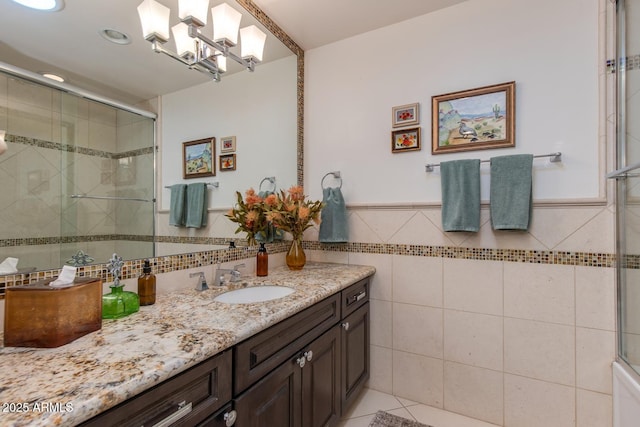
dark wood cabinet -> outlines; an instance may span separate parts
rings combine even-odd
[[[119,405],[85,422],[81,426],[93,426],[100,427],[108,425],[128,426],[155,425],[161,422],[165,422],[173,426],[193,426],[199,424],[220,409],[231,400],[232,360],[230,351],[226,351],[211,358]]]
[[[341,341],[342,348],[341,361],[341,402],[342,414],[344,414],[353,403],[366,383],[370,375],[370,338],[369,340],[370,331],[369,304],[367,303],[342,320]]]
[[[154,425],[160,422],[173,426],[221,427],[234,425],[238,427],[324,427],[337,425],[341,416],[352,404],[369,377],[369,279],[367,278],[278,323],[219,354],[86,422],[84,426],[120,425],[125,426]]]

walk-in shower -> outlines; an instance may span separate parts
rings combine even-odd
[[[86,93],[70,91],[31,77],[28,73],[3,66],[0,70],[0,131],[4,131],[7,150],[0,158],[0,263],[7,258],[18,258],[17,271],[56,269],[65,264],[79,265],[106,262],[115,251],[126,259],[154,257],[154,221],[155,119],[153,115],[115,105]]]
[[[613,368],[614,374],[614,425],[618,427],[637,426],[640,418],[640,0],[616,0],[616,59],[608,64],[611,71],[615,72],[617,88],[616,105],[616,157],[617,170],[607,176],[616,181],[617,285],[617,294],[618,356]]]

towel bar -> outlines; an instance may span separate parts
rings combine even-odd
[[[545,154],[539,155],[535,155],[532,157],[537,158],[542,158],[549,157],[550,159],[549,161],[553,163],[562,161],[561,159],[562,153],[560,152],[556,152],[554,153]],[[433,172],[434,168],[441,166],[439,165],[441,164],[438,163],[434,164],[426,164],[425,166],[426,172]],[[488,163],[491,161],[489,160],[482,160],[479,162],[484,163]]]
[[[321,181],[321,186],[323,189],[325,188],[323,183],[324,183],[325,178],[329,176],[329,175],[333,175],[334,178],[340,180],[340,184],[339,188],[343,187],[342,186],[342,180],[340,171],[331,171],[333,172],[328,172],[328,173],[324,175]]]
[[[207,186],[213,186],[211,187],[219,188],[219,182],[215,181],[217,182],[206,183]],[[170,186],[166,186],[163,188],[169,189],[172,187]]]

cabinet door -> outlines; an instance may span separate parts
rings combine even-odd
[[[278,367],[233,401],[237,416],[236,426],[241,427],[302,427],[301,418],[301,369],[295,359],[291,359]]]
[[[342,347],[341,376],[341,413],[345,414],[370,376],[370,366],[369,325],[370,321],[369,314],[369,303],[366,303],[342,321],[341,343]]]
[[[302,414],[304,427],[323,427],[329,425],[334,425],[339,421],[340,413],[340,349],[341,345],[340,338],[340,326],[336,325],[305,348],[302,355],[307,361],[302,369]]]

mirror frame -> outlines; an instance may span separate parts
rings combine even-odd
[[[263,11],[251,0],[235,0],[239,4],[261,23],[286,46],[297,56],[297,184],[303,187],[304,179],[304,172],[303,168],[304,162],[304,146],[303,142],[304,132],[303,133],[304,117],[303,111],[304,105],[304,52],[300,46],[280,27]]]

